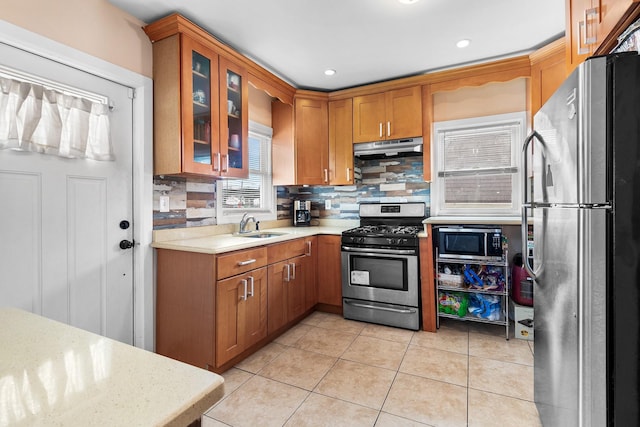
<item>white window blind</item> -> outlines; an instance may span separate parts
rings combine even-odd
[[[248,162],[249,174],[247,179],[231,179],[219,181],[218,188],[218,223],[235,222],[244,212],[250,212],[255,215],[260,213],[275,216],[274,199],[274,190],[272,184],[271,159],[271,129],[250,121],[250,126],[248,142]]]
[[[269,141],[250,132],[248,141],[249,151],[249,175],[247,179],[231,179],[222,181],[223,201],[223,209],[264,209],[263,189],[266,177],[271,173],[270,168],[268,151],[270,147]]]
[[[434,127],[437,144],[436,162],[437,174],[435,189],[436,195],[437,213],[468,214],[496,213],[515,214],[519,200],[519,146],[523,138],[525,114],[518,113],[465,120],[435,123]]]

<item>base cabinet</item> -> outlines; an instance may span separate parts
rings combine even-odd
[[[327,306],[335,312],[342,312],[342,294],[341,271],[341,236],[327,235],[322,235],[318,237],[318,303]]]
[[[288,244],[277,244],[269,247],[270,259],[286,258],[286,260],[268,264],[268,334],[276,333],[285,326],[295,321],[316,305],[316,295],[315,291],[316,283],[315,276],[316,264],[315,247],[316,237],[301,239]]]
[[[263,267],[247,273],[218,281],[216,288],[216,360],[217,366],[221,366],[267,336],[267,268]]]
[[[159,354],[203,368],[221,372],[251,353],[309,313],[317,304],[316,274],[317,270],[317,237],[313,236],[216,255],[163,249],[157,249],[156,350]]]
[[[216,280],[214,267],[215,255],[158,249],[156,253],[157,257],[156,310],[156,353],[202,368],[215,368],[215,315],[214,311],[216,294],[215,290]]]

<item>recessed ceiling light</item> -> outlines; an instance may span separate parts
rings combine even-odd
[[[459,48],[464,48],[470,45],[470,40],[468,39],[462,39],[456,43],[456,46]]]
[[[411,4],[416,3],[420,0],[398,0],[400,3],[405,4]]]
[[[324,74],[328,76],[332,76],[336,74],[336,70],[334,69],[326,69],[324,72]]]

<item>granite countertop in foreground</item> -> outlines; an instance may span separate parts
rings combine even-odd
[[[78,426],[185,426],[196,420],[220,399],[224,392],[224,380],[220,375],[129,345],[15,308],[0,308],[0,416],[0,426],[19,426],[52,425],[69,427]]]

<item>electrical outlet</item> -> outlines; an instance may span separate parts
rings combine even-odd
[[[170,197],[166,195],[164,195],[159,197],[159,211],[162,212],[169,212],[170,210]]]
[[[326,210],[330,210],[332,206],[331,200],[330,199],[326,199],[325,202],[325,208]]]

